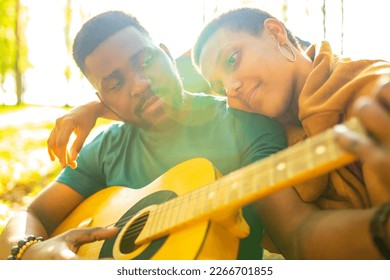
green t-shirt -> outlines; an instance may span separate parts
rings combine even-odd
[[[136,189],[144,187],[171,168],[180,163],[189,159],[201,157],[208,159],[224,175],[285,148],[287,146],[282,128],[272,119],[256,114],[235,110],[228,107],[225,99],[202,94],[195,94],[191,109],[185,118],[165,132],[148,131],[140,129],[128,123],[117,123],[112,125],[83,148],[77,160],[77,169],[66,168],[56,180],[67,185],[86,197],[109,186],[124,186]],[[250,236],[240,241],[239,259],[262,259],[262,251],[260,241],[263,231],[261,224],[252,206],[246,206],[244,210],[244,215],[251,228]]]

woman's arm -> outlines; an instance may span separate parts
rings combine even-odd
[[[76,165],[76,159],[87,137],[96,123],[96,120],[100,117],[113,120],[119,120],[119,118],[101,102],[95,101],[75,108],[63,116],[57,119],[54,127],[48,139],[48,152],[52,161],[54,161],[56,157],[58,158],[62,168],[66,167],[68,165],[75,169]],[[69,151],[67,149],[70,137],[72,133],[75,133],[76,138]]]

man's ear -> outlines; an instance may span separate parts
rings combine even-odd
[[[175,63],[175,61],[170,53],[170,52],[167,46],[166,46],[162,43],[160,43],[159,46],[162,50],[166,53],[173,63]]]
[[[271,36],[280,44],[283,45],[288,41],[287,34],[286,30],[283,24],[278,20],[274,18],[269,18],[264,21],[264,30]]]

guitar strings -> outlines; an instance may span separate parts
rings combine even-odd
[[[138,220],[133,223],[124,236],[125,238],[129,239],[133,238],[138,235],[141,230],[144,226],[146,221],[146,214],[143,221]],[[169,201],[165,202],[163,206],[159,206],[164,209],[160,210],[156,209],[154,210],[158,215],[158,213],[163,214],[169,211],[172,211],[173,208],[179,208],[186,204],[184,203],[189,200],[189,195],[184,195],[176,198],[181,199],[181,202],[174,205],[169,205]],[[208,188],[210,188],[210,184],[206,186],[201,188],[194,191],[196,195],[193,194],[194,198],[205,197],[202,193],[208,193]],[[127,218],[129,219],[124,219],[118,224],[118,228],[124,226],[132,217]],[[254,173],[254,172],[258,173],[258,168],[248,171],[248,173]],[[243,182],[245,185],[245,182],[251,180],[251,178],[244,178]],[[244,193],[249,187],[247,186],[243,186]],[[217,187],[221,186],[221,182],[215,181],[218,182]],[[272,168],[269,165],[266,171]]]
[[[121,224],[123,225],[128,222],[128,220],[133,217],[129,217],[129,219],[124,219],[118,224],[121,225]],[[267,169],[262,171],[264,173],[272,168],[273,170],[274,166],[270,167],[269,165]],[[169,207],[160,211],[167,212],[165,211],[170,211],[172,208]],[[134,225],[140,224],[138,225],[143,227],[144,223],[134,223]],[[178,204],[180,205],[175,205],[171,207],[179,207],[182,205]],[[135,227],[135,230],[133,231],[138,231],[139,229],[139,227]],[[299,160],[297,161],[303,161],[301,162],[305,161],[306,163],[306,160]],[[258,168],[257,167],[255,171],[257,171]],[[268,176],[266,175],[262,175],[266,177]],[[236,176],[233,176],[233,180],[234,178]],[[301,159],[301,157],[298,158]]]
[[[241,189],[245,192],[252,187],[250,183],[248,187],[245,183],[250,180],[254,180],[251,176],[242,178],[241,172],[233,172],[229,176],[220,178],[220,179],[210,184],[178,197],[174,198],[181,203],[172,203],[173,200],[169,200],[157,206],[157,208],[153,210],[157,215],[160,214],[160,216],[169,211],[172,211],[175,207],[180,209],[189,198],[191,194],[196,199],[200,197],[205,197],[202,193],[207,193],[209,187],[216,185],[215,189],[218,190],[221,186],[221,181],[235,181],[235,179],[240,178],[243,185]],[[133,238],[139,234],[149,218],[149,215],[143,215],[133,223],[123,236],[124,239],[128,240]],[[261,164],[253,166],[248,166],[247,175],[254,175],[250,173],[256,173],[261,176],[268,177],[267,172],[273,172],[275,168],[275,165],[270,164],[266,161]],[[121,219],[116,222],[118,228],[122,229],[135,215],[131,215]],[[308,138],[311,146],[316,146],[325,142],[323,138],[311,137],[313,138]],[[294,159],[294,164],[307,163],[307,158],[300,156]],[[298,152],[303,152],[300,150],[307,150],[307,146],[298,144],[293,148]],[[115,222],[106,226],[107,227],[115,225]],[[285,158],[291,155],[286,153]],[[262,186],[257,186],[256,189],[260,189]],[[258,172],[262,167],[266,168]],[[205,201],[203,206],[207,205]],[[159,206],[162,209],[158,211]]]

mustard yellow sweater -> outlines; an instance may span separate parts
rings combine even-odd
[[[313,69],[308,78],[298,99],[299,114],[298,116],[303,128],[303,136],[293,130],[286,130],[291,144],[299,139],[310,137],[348,119],[353,115],[352,108],[353,103],[361,96],[375,94],[382,81],[381,76],[387,76],[390,81],[390,64],[384,61],[376,60],[353,60],[346,58],[341,58],[334,55],[328,42],[323,42],[318,50],[313,44],[307,51],[307,55],[314,61]],[[320,177],[300,185],[296,185],[295,188],[303,200],[309,202],[314,202],[322,208],[332,209],[341,208],[365,208],[370,206],[368,195],[364,182],[363,175],[360,162],[336,170],[325,176]]]

